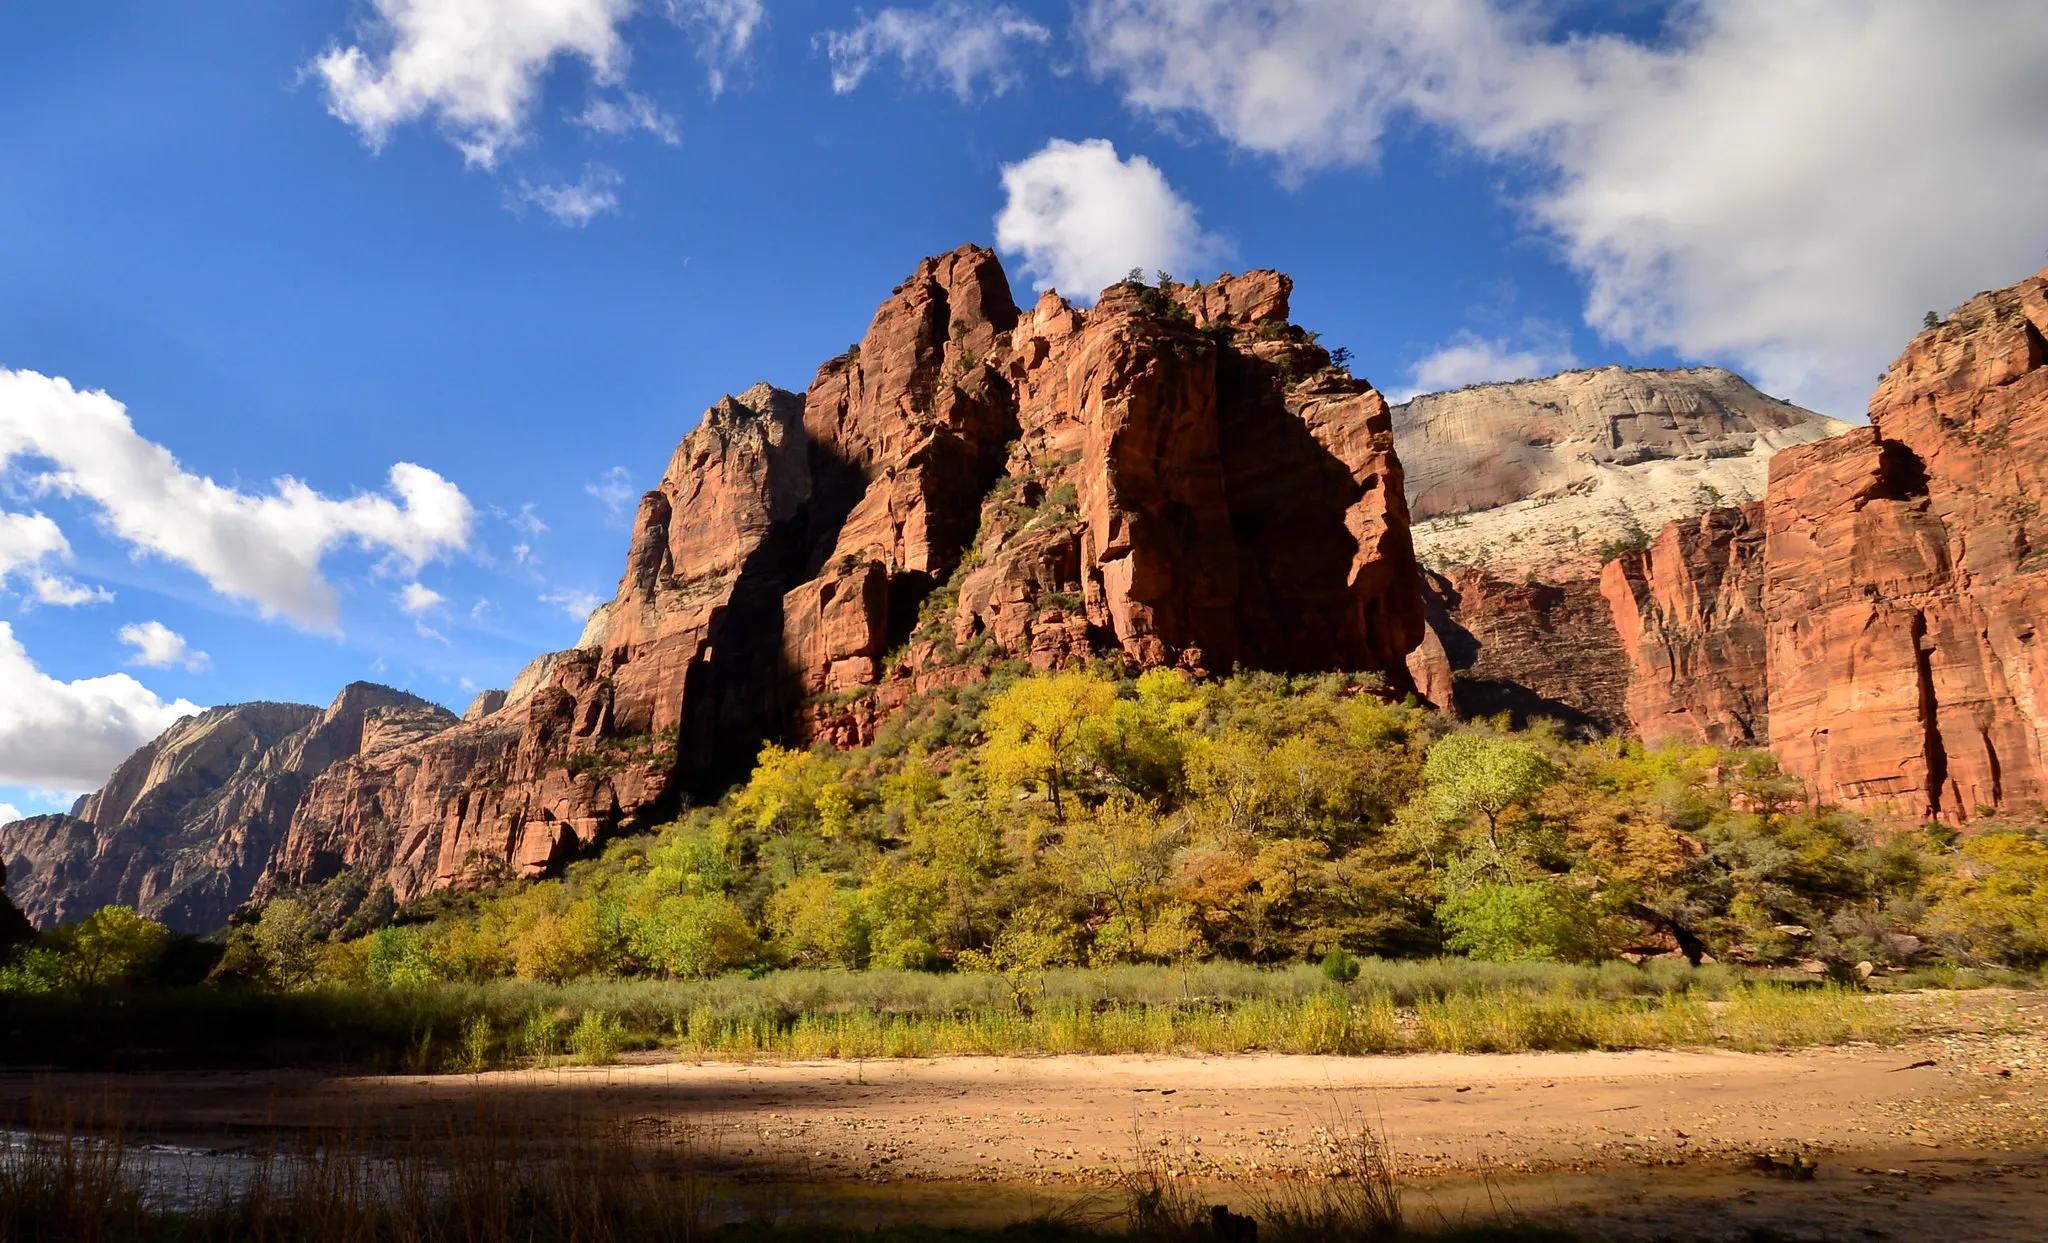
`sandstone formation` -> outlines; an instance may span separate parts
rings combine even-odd
[[[256,703],[216,708],[181,720],[118,767],[101,789],[80,799],[70,814],[35,817],[0,828],[0,855],[9,867],[15,899],[39,926],[76,920],[107,904],[128,905],[179,930],[201,932],[219,927],[246,900],[290,822],[309,783],[317,774],[407,721],[447,718],[447,713],[403,692],[361,683],[347,687],[325,712],[307,705]]]
[[[1595,580],[1580,578],[1561,583],[1502,579],[1481,568],[1465,567],[1448,574],[1425,572],[1425,600],[1433,641],[1417,651],[1410,660],[1418,685],[1438,706],[1465,716],[1490,716],[1504,711],[1520,721],[1546,716],[1580,732],[1615,732],[1629,729],[1626,701],[1631,672],[1617,638],[1613,616]]]
[[[482,697],[462,723],[389,747],[370,747],[315,780],[258,895],[357,868],[405,899],[436,888],[546,870],[611,829],[650,821],[744,773],[763,739],[789,736],[858,743],[914,691],[978,677],[991,661],[1016,656],[1043,667],[1105,653],[1139,666],[1377,670],[1405,689],[1404,658],[1424,634],[1401,475],[1385,401],[1287,321],[1291,281],[1272,271],[1225,278],[1205,288],[1114,286],[1087,310],[1048,293],[1022,313],[992,252],[965,247],[922,262],[879,308],[858,346],[825,364],[802,397],[763,384],[713,406],[641,502],[617,596],[593,616],[578,649],[536,661],[502,699]]]
[[[1509,711],[1518,719],[1549,716],[1583,732],[1637,729],[1652,736],[1762,742],[1760,709],[1740,707],[1736,690],[1681,643],[1684,625],[1716,623],[1716,600],[1687,601],[1687,592],[1718,592],[1718,581],[1686,582],[1718,545],[1693,530],[1638,551],[1665,522],[1694,525],[1704,511],[1762,496],[1771,453],[1838,433],[1847,425],[1767,396],[1718,367],[1662,371],[1610,367],[1421,396],[1392,409],[1395,437],[1407,478],[1418,554],[1431,569],[1425,586],[1433,636],[1410,657],[1411,674],[1433,702],[1469,715]],[[1755,641],[1754,682],[1761,684],[1761,631],[1721,636],[1730,654]],[[1626,552],[1624,574],[1642,592],[1603,579],[1603,564]],[[1740,615],[1755,625],[1760,602]],[[1693,710],[1671,700],[1699,695]]]
[[[1766,586],[1771,747],[1825,799],[1912,816],[1961,820],[1986,809],[2021,808],[2048,802],[2048,674],[2039,627],[2048,607],[2048,391],[2048,270],[2011,288],[1980,295],[1916,338],[1883,379],[1872,400],[1870,428],[1774,460],[1767,504]]]
[[[1716,367],[1652,371],[1611,366],[1417,397],[1393,409],[1397,448],[1408,477],[1418,554],[1435,569],[1478,564],[1506,577],[1536,576],[1547,583],[1597,578],[1607,545],[1718,506],[1742,504],[1763,496],[1768,461],[1776,451],[1838,434],[1849,425],[1760,393],[1740,377]]]
[[[1764,540],[1761,502],[1738,508],[1717,508],[1695,519],[1668,524],[1647,549],[1626,553],[1606,565],[1600,583],[1628,669],[1625,725],[1651,745],[1679,742],[1735,746],[1763,746],[1768,738],[1769,698],[1765,667]]]

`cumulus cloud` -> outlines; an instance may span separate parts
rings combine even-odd
[[[1977,0],[1963,17],[1950,5],[1744,1],[1682,5],[1654,46],[1613,36],[1560,39],[1541,24],[1537,6],[1474,0],[1084,0],[1076,28],[1091,68],[1119,83],[1131,107],[1164,117],[1196,116],[1236,146],[1273,157],[1287,177],[1338,165],[1371,166],[1389,125],[1404,121],[1441,128],[1476,153],[1530,173],[1534,187],[1521,201],[1532,223],[1551,234],[1587,284],[1586,321],[1612,341],[1739,364],[1765,388],[1835,413],[1853,414],[1923,312],[2034,269],[2048,232],[2037,205],[2048,197],[2048,73],[2048,10],[2033,0]]]
[[[1393,399],[1399,401],[1420,393],[1439,392],[1479,383],[1541,377],[1574,366],[1577,361],[1570,349],[1567,336],[1560,331],[1538,327],[1528,330],[1521,338],[1485,337],[1469,331],[1461,332],[1414,364],[1407,389]]]
[[[833,88],[838,94],[854,91],[878,63],[894,59],[905,78],[916,83],[942,83],[964,102],[973,99],[981,82],[991,94],[1001,94],[1018,81],[1011,57],[1020,45],[1045,45],[1052,32],[1002,3],[994,5],[946,0],[926,9],[885,8],[849,30],[828,32],[819,37],[830,63]]]
[[[211,657],[205,652],[192,649],[184,637],[156,620],[122,626],[118,632],[119,640],[135,649],[128,664],[153,668],[181,668],[195,673],[210,667]]]
[[[168,450],[138,435],[123,405],[102,391],[76,391],[65,379],[0,368],[0,472],[20,469],[23,462],[42,461],[51,469],[28,476],[30,488],[93,503],[105,528],[137,552],[159,556],[197,572],[216,590],[309,629],[332,629],[338,614],[335,592],[320,572],[323,557],[346,542],[380,553],[406,572],[467,546],[474,512],[460,489],[430,469],[402,462],[390,468],[387,494],[360,494],[344,499],[330,499],[290,476],[278,480],[269,494],[249,494],[186,471]]]
[[[580,180],[568,183],[536,184],[522,180],[506,194],[507,204],[516,210],[525,206],[537,207],[562,225],[581,229],[598,216],[615,211],[619,203],[618,190],[624,180],[617,171],[604,165],[587,165]]]
[[[37,668],[7,622],[0,622],[0,784],[64,790],[94,789],[128,755],[182,717],[202,710],[184,698],[167,702],[125,673],[65,682],[51,677]]]
[[[445,602],[445,596],[418,582],[405,584],[398,597],[401,608],[409,614],[418,615],[424,614],[437,608]]]
[[[52,565],[70,560],[71,547],[56,522],[41,513],[17,514],[0,512],[0,589],[12,585],[37,603],[66,607],[111,601],[113,594],[99,587],[80,584],[51,569]]]
[[[1211,260],[1222,252],[1222,244],[1199,228],[1194,208],[1179,196],[1156,166],[1141,156],[1120,158],[1110,140],[1094,139],[1077,142],[1055,139],[1030,157],[1001,169],[1006,201],[995,222],[997,246],[1020,257],[1039,288],[1055,286],[1072,295],[1089,296],[1120,279],[1133,268],[1179,270]]]
[[[12,804],[0,802],[0,825],[8,824],[25,818],[24,813]]]
[[[573,118],[575,123],[600,135],[619,136],[644,131],[666,145],[673,146],[680,144],[680,127],[676,119],[645,96],[628,91],[616,98],[598,96],[590,99],[582,112]]]
[[[579,622],[586,620],[592,612],[607,602],[606,598],[589,591],[565,591],[539,596],[540,602],[557,608]]]
[[[429,117],[471,164],[488,167],[521,141],[545,77],[557,59],[583,59],[600,85],[620,81],[629,55],[619,28],[634,7],[634,0],[370,0],[375,14],[362,31],[363,44],[329,47],[309,68],[324,85],[330,114],[354,128],[372,149],[380,149],[397,127]]]

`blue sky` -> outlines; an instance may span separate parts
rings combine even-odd
[[[1849,418],[1924,311],[2022,276],[2044,260],[2048,10],[2023,0],[1914,5],[1500,5],[1489,0],[1102,0],[852,6],[787,0],[213,0],[199,4],[12,4],[0,13],[0,370],[0,772],[0,809],[50,810],[184,707],[265,698],[325,703],[347,680],[383,680],[455,707],[579,632],[578,611],[614,589],[632,505],[707,403],[762,379],[800,391],[919,257],[967,241],[1003,245],[1021,300],[1038,278],[1168,265],[1185,277],[1262,265],[1294,273],[1296,318],[1354,351],[1354,369],[1391,393],[1603,363],[1725,362],[1780,394]],[[279,532],[306,542],[273,559],[256,554]],[[430,471],[394,492],[397,463]]]

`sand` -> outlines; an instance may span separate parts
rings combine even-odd
[[[1985,1010],[1984,1033],[1920,1039],[1903,1046],[1754,1054],[1710,1050],[1332,1058],[1290,1056],[965,1058],[866,1062],[697,1062],[646,1055],[621,1066],[432,1077],[233,1073],[134,1076],[0,1072],[0,1119],[13,1126],[64,1111],[119,1111],[133,1135],[228,1152],[339,1127],[377,1142],[400,1142],[470,1113],[514,1129],[561,1135],[616,1124],[778,1209],[874,1219],[996,1220],[1048,1205],[1115,1205],[1118,1179],[1142,1165],[1199,1183],[1219,1200],[1242,1198],[1279,1175],[1326,1169],[1362,1127],[1385,1136],[1416,1214],[1460,1218],[1502,1208],[1593,1223],[1618,1237],[1737,1237],[1759,1225],[1806,1238],[1910,1238],[1939,1226],[1946,1241],[2048,1236],[2048,1000],[2021,994]],[[1813,1182],[1776,1180],[1751,1168],[1765,1152],[1806,1154],[1820,1165]]]

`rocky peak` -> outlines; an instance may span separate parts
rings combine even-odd
[[[1550,581],[1597,576],[1603,549],[1714,507],[1759,499],[1766,484],[1766,463],[1776,451],[1840,433],[1849,425],[1763,394],[1734,374],[1713,366],[1669,371],[1610,367],[1420,396],[1393,408],[1397,446],[1407,474],[1418,549],[1432,565],[1477,565],[1509,578],[1533,572]]]
[[[1285,320],[1290,283],[1278,273],[1254,272],[1196,289],[1115,287],[1084,311],[1049,293],[1020,313],[996,256],[971,245],[925,260],[879,305],[857,347],[823,364],[802,397],[762,384],[714,403],[640,504],[617,597],[597,613],[577,650],[536,660],[503,698],[450,729],[338,763],[315,781],[265,882],[266,892],[358,867],[403,896],[488,875],[541,873],[609,830],[663,816],[687,791],[709,794],[746,769],[764,738],[861,739],[914,688],[966,677],[1011,653],[1045,666],[1112,652],[1140,664],[1378,669],[1403,682],[1402,657],[1422,633],[1401,478],[1384,401]]]
[[[101,789],[85,796],[74,809],[74,815],[86,822],[111,828],[136,820],[176,818],[191,802],[210,796],[238,772],[289,735],[318,719],[319,710],[303,704],[256,703],[222,706],[181,719],[118,766]]]
[[[204,932],[219,927],[249,895],[313,776],[378,739],[390,714],[401,714],[417,729],[443,729],[454,722],[452,715],[410,694],[367,682],[346,687],[325,711],[306,705],[258,703],[224,706],[180,720],[121,764],[103,788],[81,799],[71,816],[38,817],[0,830],[0,850],[14,865],[18,893],[29,916],[45,924],[75,920],[108,903],[129,905],[182,931]]]

